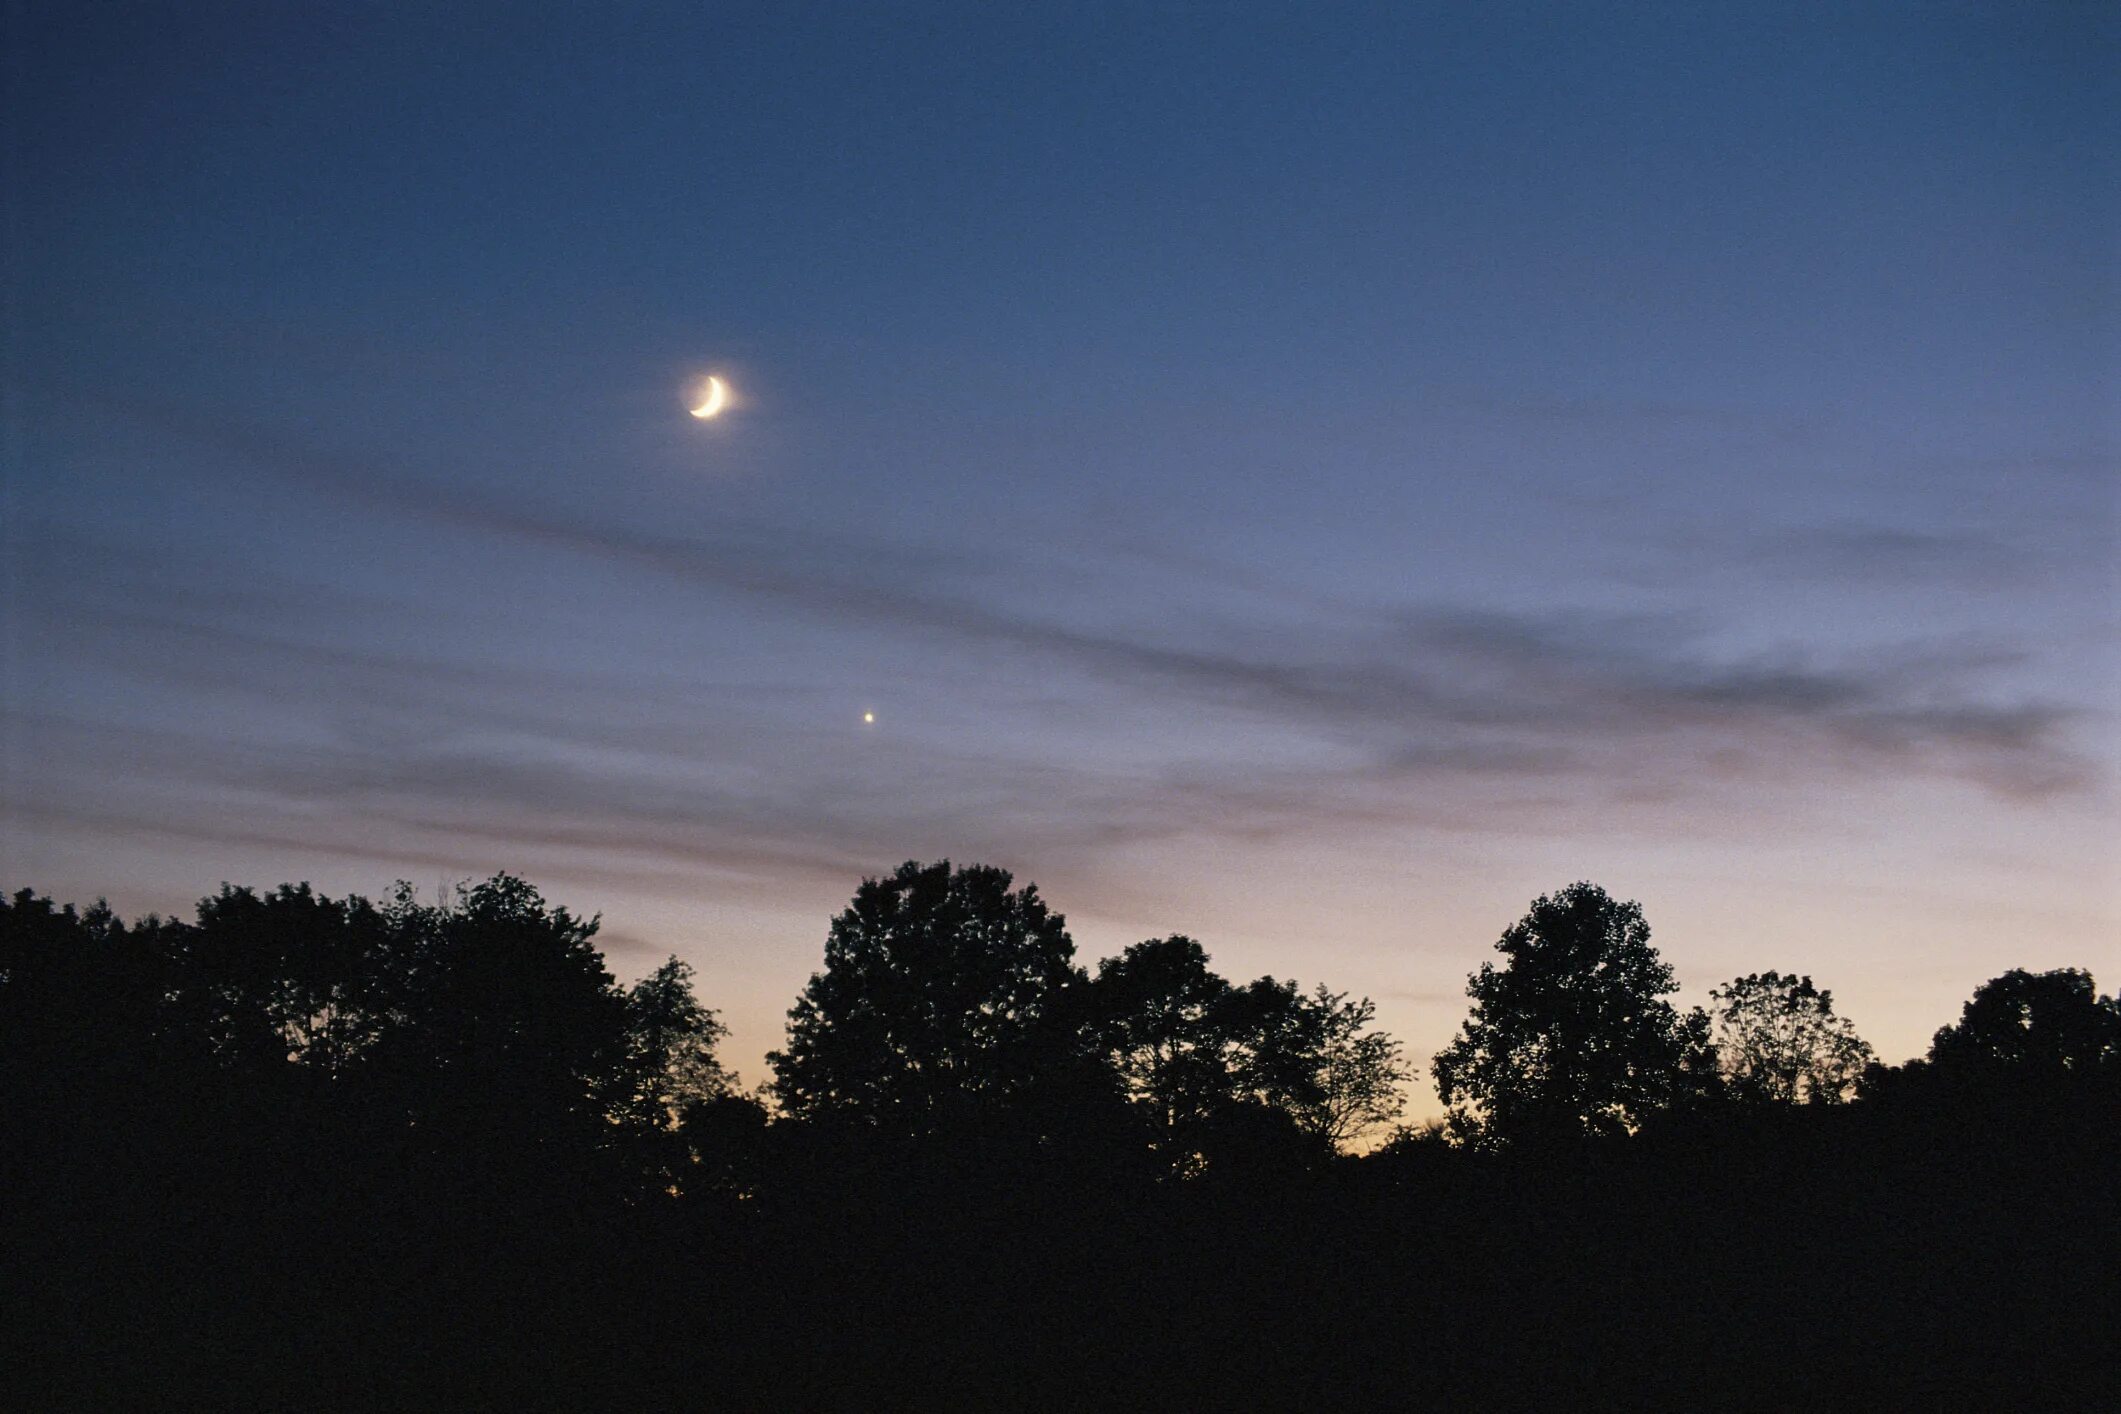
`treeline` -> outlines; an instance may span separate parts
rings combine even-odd
[[[1582,883],[1535,901],[1469,981],[1466,1023],[1428,1067],[1449,1119],[1417,1130],[1397,1125],[1418,1070],[1364,999],[1269,977],[1233,983],[1190,937],[1155,938],[1084,968],[1059,913],[1000,869],[911,864],[859,886],[754,1093],[717,1056],[726,1032],[675,957],[630,987],[616,983],[583,920],[506,874],[428,904],[403,885],[385,901],[223,887],[188,922],[61,906],[26,890],[0,902],[0,1180],[6,1192],[8,1375],[19,1408],[155,1402],[329,1407],[974,1408],[1663,1405],[1777,1408],[2070,1404],[2114,1384],[2095,1356],[2120,1308],[2113,1178],[2121,1150],[2121,1006],[2082,971],[2009,972],[1982,986],[1919,1061],[1884,1067],[1812,979],[1762,971],[1716,987],[1708,1009],[1681,1010],[1640,908]]]

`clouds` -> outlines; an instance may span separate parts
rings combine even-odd
[[[419,526],[466,553],[522,562],[595,600],[617,581],[674,635],[659,656],[603,652],[555,617],[487,643],[446,604],[410,605],[367,577],[355,587],[257,576],[223,584],[155,549],[52,544],[74,573],[35,572],[29,607],[51,641],[70,643],[72,681],[35,715],[16,702],[9,735],[34,747],[40,816],[92,832],[123,829],[421,863],[535,860],[630,887],[680,888],[700,874],[842,880],[912,853],[1087,859],[1161,840],[1575,828],[1621,805],[1652,830],[1695,831],[1751,789],[1948,778],[2015,802],[2081,789],[2097,779],[2077,710],[2012,685],[2021,649],[1952,635],[1837,653],[1792,624],[1783,643],[1740,642],[1703,610],[1523,611],[1465,602],[1365,603],[1206,564],[1025,540],[944,546],[730,517],[684,531],[394,475],[260,429],[164,410],[156,420],[239,473],[352,508],[384,539]],[[855,693],[882,685],[919,703],[867,737],[844,730]],[[713,671],[714,656],[763,633],[777,678]],[[144,719],[114,682],[146,683],[167,707]],[[1928,541],[1882,539],[1883,553],[1930,554]],[[1232,608],[1233,582],[1262,612]]]
[[[1993,531],[1927,529],[1850,522],[1766,532],[1753,538],[1747,553],[1767,573],[1881,587],[1938,587],[1957,591],[1992,593],[2035,584],[2061,568],[2079,568],[2097,553],[2092,537],[2080,532],[2064,535],[1999,534]]]
[[[1099,30],[1089,49],[968,32],[962,45],[770,23],[689,47],[661,30],[590,53],[545,35],[440,64],[424,30],[334,47],[258,122],[288,72],[288,45],[195,23],[150,46],[105,25],[54,34],[28,149],[0,561],[0,872],[81,895],[307,877],[339,889],[513,867],[732,986],[747,970],[761,1049],[851,880],[912,855],[986,859],[1038,880],[1114,946],[1181,927],[1263,968],[1366,990],[1446,993],[1526,897],[1586,874],[1643,899],[1680,949],[1739,927],[1825,977],[1875,956],[1876,1015],[1955,947],[1966,970],[1907,1012],[1913,1046],[1985,963],[2111,939],[2115,658],[2109,216],[2092,71],[2058,73],[2043,26],[1875,34],[1832,47],[1709,45],[1659,26],[1615,68],[1567,36],[1506,36],[1511,63],[1465,63],[1471,38],[1352,48],[1306,19],[1201,45]],[[704,440],[677,400],[688,379],[733,358],[755,406],[732,436]]]

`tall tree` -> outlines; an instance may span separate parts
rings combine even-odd
[[[1012,876],[1001,868],[908,862],[888,877],[866,879],[828,931],[824,968],[810,978],[789,1015],[787,1045],[767,1058],[775,1071],[772,1092],[793,1116],[848,1118],[897,1133],[924,1134],[1022,1101],[1068,1062],[1074,1042],[1067,995],[1087,981],[1072,962],[1074,948],[1062,916],[1049,910],[1033,884],[1012,890]]]
[[[691,966],[674,956],[635,984],[626,994],[629,1064],[633,1076],[625,1108],[629,1118],[650,1128],[665,1129],[681,1126],[688,1111],[732,1092],[736,1082],[717,1057],[716,1047],[729,1033],[714,1010],[701,1004],[693,991]]]
[[[627,1079],[611,1118],[618,1122],[636,1174],[646,1177],[650,1187],[673,1195],[707,1190],[742,1191],[751,1186],[753,1163],[766,1120],[763,1105],[739,1089],[736,1077],[723,1066],[716,1052],[728,1033],[715,1011],[700,1002],[694,992],[692,967],[674,956],[626,990]]]
[[[557,1151],[596,1146],[609,1136],[608,1117],[629,1083],[629,1009],[593,941],[599,920],[577,918],[564,907],[550,907],[532,884],[502,873],[461,893],[452,905],[420,906],[403,885],[387,912],[405,972],[396,1022],[375,1044],[368,1061],[377,1078],[394,1090],[406,1115],[427,1134],[450,1132],[503,1153],[522,1143]]]
[[[1650,931],[1638,903],[1616,901],[1594,884],[1580,883],[1539,899],[1495,944],[1504,964],[1485,963],[1468,981],[1472,1012],[1453,1043],[1435,1057],[1434,1074],[1457,1136],[1464,1142],[1489,1147],[1624,1133],[1683,1097],[1709,1063],[1707,1015],[1698,1010],[1682,1015],[1665,999],[1678,989],[1671,969],[1650,944]]]
[[[1120,1079],[1127,1097],[1147,1120],[1156,1146],[1167,1151],[1184,1148],[1187,1135],[1234,1094],[1236,1036],[1231,1025],[1231,984],[1209,968],[1207,954],[1198,942],[1181,934],[1134,944],[1118,957],[1101,960],[1093,987],[1095,1025],[1099,1050]]]
[[[1240,989],[1213,972],[1199,943],[1180,935],[1134,945],[1119,958],[1102,961],[1094,987],[1099,1045],[1141,1113],[1149,1116],[1156,1141],[1181,1171],[1190,1171],[1201,1157],[1194,1146],[1206,1127],[1229,1129],[1223,1121],[1238,1106],[1278,1111],[1302,1133],[1336,1147],[1397,1116],[1404,1102],[1397,1088],[1408,1076],[1397,1040],[1371,1029],[1375,1006],[1320,987],[1307,996],[1293,983],[1264,977]]]
[[[282,886],[265,894],[224,884],[218,894],[200,900],[194,925],[168,931],[176,966],[176,1002],[226,1064],[271,1069],[293,1062],[330,1077],[338,1074],[378,1039],[393,1021],[394,989],[403,979],[387,918],[365,899],[354,895],[338,901],[315,892],[306,884]]]
[[[1732,1095],[1742,1100],[1782,1104],[1843,1102],[1851,1096],[1874,1054],[1846,1018],[1834,1014],[1831,992],[1815,988],[1810,978],[1770,972],[1742,976],[1711,992],[1716,1027],[1715,1044],[1722,1073]]]
[[[168,1002],[175,985],[164,943],[170,925],[151,916],[129,928],[101,901],[84,912],[23,889],[10,896],[0,895],[0,1130],[0,1154],[20,1144],[34,1131],[102,1127],[137,1109],[154,1110],[162,1089],[182,1089],[185,1076],[209,1074],[214,1064],[203,1039],[183,1025]]]
[[[1309,1077],[1290,1107],[1300,1127],[1339,1148],[1396,1119],[1404,1109],[1403,1085],[1414,1077],[1415,1069],[1404,1061],[1402,1043],[1388,1034],[1371,1028],[1376,1008],[1368,997],[1353,1001],[1320,985],[1303,1002]]]
[[[2121,1067],[2121,999],[2098,996],[2091,973],[2074,968],[2036,973],[2016,968],[1982,985],[1964,1007],[1959,1021],[1936,1032],[1929,1057],[1937,1071],[1969,1075],[2017,1075],[2027,1077],[2087,1073]]]

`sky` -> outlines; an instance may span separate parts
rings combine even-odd
[[[0,885],[180,915],[222,881],[369,893],[513,871],[590,914],[622,979],[678,954],[732,1029],[726,1056],[752,1082],[854,885],[909,858],[1001,864],[1067,915],[1084,963],[1172,931],[1199,937],[1221,970],[1367,994],[1422,1068],[1411,1113],[1437,1112],[1425,1064],[1464,1018],[1464,980],[1534,897],[1586,878],[1641,904],[1691,1003],[1741,972],[1808,972],[1890,1062],[1918,1053],[1979,983],[2009,967],[2080,966],[2121,984],[2121,197],[2121,24],[2102,6],[749,5],[185,4],[11,7],[7,13],[0,590]],[[712,422],[685,413],[710,373],[735,395]]]

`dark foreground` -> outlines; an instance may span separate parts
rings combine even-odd
[[[1694,1407],[1732,1409],[2111,1408],[2117,1388],[2117,1110],[2106,1091],[1717,1119],[1542,1159],[1478,1157],[1422,1142],[1321,1168],[1271,1162],[1182,1184],[1116,1176],[1111,1162],[1010,1152],[999,1141],[903,1150],[855,1147],[781,1125],[743,1140],[739,1189],[649,1200],[605,1189],[597,1172],[520,1155],[504,1166],[463,1152],[363,1149],[283,1108],[157,1135],[148,1115],[11,1151],[6,1235],[9,1407],[759,1409]],[[81,1142],[89,1132],[125,1135],[115,1147]]]
[[[0,907],[0,1409],[404,1410],[2077,1409],[2121,1407],[2121,1007],[2080,971],[2010,972],[1981,988],[1923,1061],[1867,1068],[1858,1086],[1787,1036],[1833,1037],[1824,991],[1768,973],[1733,987],[1772,1004],[1760,1055],[1795,1054],[1814,1100],[1794,1104],[1729,1053],[1713,1067],[1674,1008],[1638,911],[1585,884],[1539,901],[1474,981],[1483,1029],[1452,1053],[1514,1066],[1457,1147],[1409,1130],[1363,1158],[1338,1153],[1320,1123],[1395,1074],[1394,1046],[1361,1039],[1369,1008],[1273,981],[1224,986],[1191,939],[1153,940],[1084,972],[1058,918],[1001,871],[913,865],[861,887],[794,1011],[769,1110],[714,1059],[721,1030],[677,959],[621,989],[580,920],[506,875],[438,904],[222,889],[187,923],[62,908],[23,890]]]

